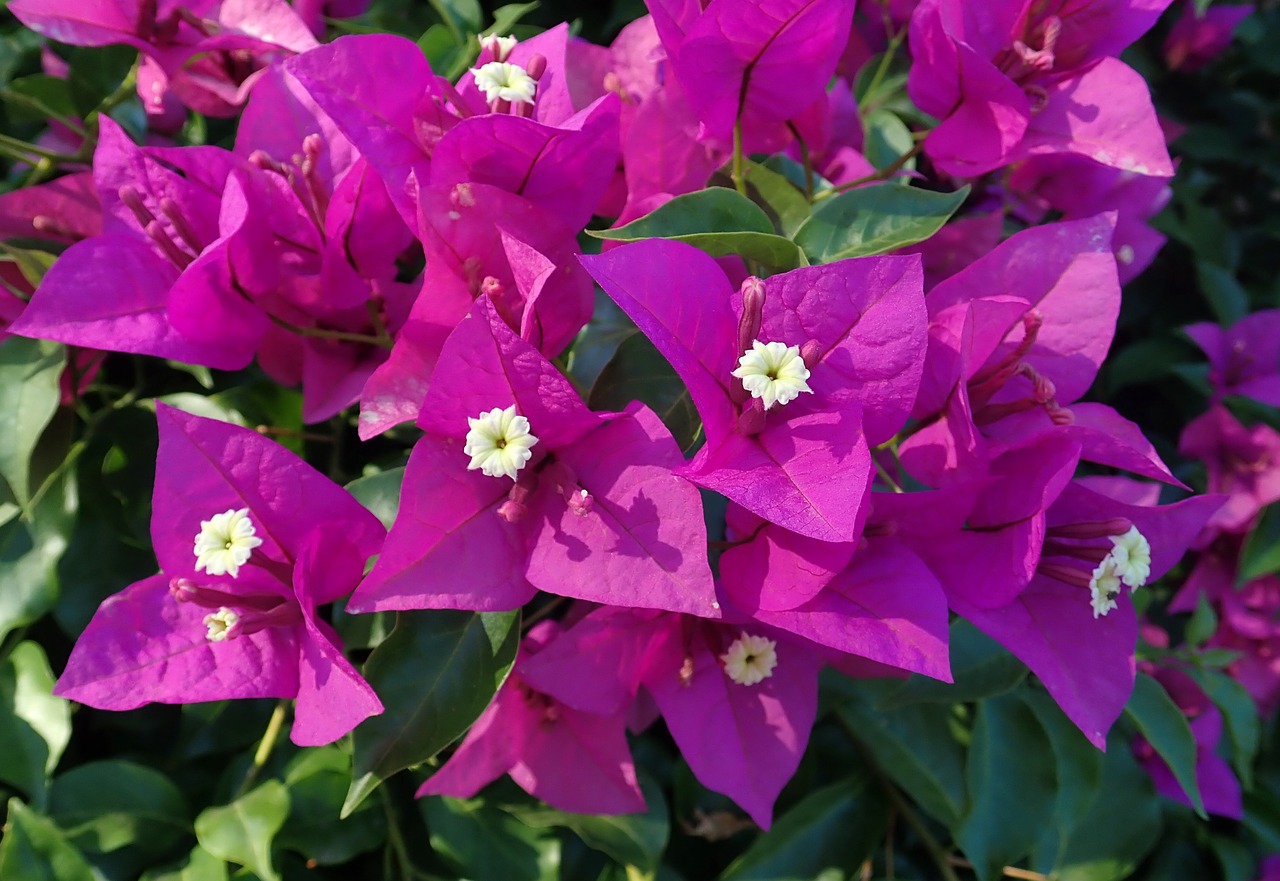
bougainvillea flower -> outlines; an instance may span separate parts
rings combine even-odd
[[[1184,455],[1202,461],[1206,467],[1208,492],[1227,494],[1229,500],[1217,511],[1208,524],[1212,529],[1233,532],[1245,530],[1262,508],[1280,499],[1280,433],[1263,422],[1247,429],[1222,404],[1215,404],[1185,427],[1179,441],[1179,450]]]
[[[1227,395],[1242,395],[1272,406],[1280,406],[1280,310],[1260,310],[1246,316],[1227,329],[1212,323],[1200,323],[1184,327],[1184,332],[1205,352],[1209,360],[1209,379],[1212,385],[1215,400]]]
[[[637,404],[623,414],[593,414],[551,363],[509,329],[486,296],[446,341],[417,423],[427,432],[415,446],[406,469],[400,513],[376,566],[352,598],[350,609],[362,611],[422,608],[514,609],[528,602],[537,589],[603,603],[685,611],[710,617],[719,614],[706,555],[706,534],[697,489],[670,473],[682,460],[675,441],[652,412]],[[485,470],[482,450],[501,450],[510,443],[531,451],[530,457]],[[493,415],[514,408],[509,419]]]
[[[382,708],[378,698],[343,655],[335,632],[317,615],[316,608],[348,594],[360,579],[366,560],[378,551],[385,532],[380,523],[348,494],[290,452],[252,430],[194,416],[158,404],[160,438],[152,517],[152,538],[162,573],[138,582],[104,602],[78,640],[55,691],[60,695],[101,709],[128,710],[150,702],[181,703],[252,697],[294,698],[297,704],[292,739],[301,746],[330,743]],[[209,551],[214,542],[226,549],[220,556]]]
[[[1215,5],[1206,9],[1198,9],[1194,0],[1187,0],[1182,5],[1182,12],[1170,30],[1163,45],[1163,53],[1166,64],[1173,70],[1195,71],[1209,63],[1227,48],[1238,25],[1256,11],[1254,5]]]
[[[407,39],[386,35],[347,36],[291,60],[287,66],[379,172],[406,224],[417,223],[416,192],[419,186],[447,187],[466,182],[489,184],[522,196],[561,217],[565,225],[579,230],[590,218],[617,169],[619,100],[616,94],[607,94],[554,125],[538,120],[534,96],[535,118],[495,112],[482,101],[469,100],[431,70],[418,46]],[[397,82],[399,89],[385,89],[375,82]]]
[[[441,795],[464,798],[472,795],[505,772],[525,791],[561,811],[592,814],[615,814],[639,812],[645,809],[626,738],[624,716],[619,713],[600,715],[580,711],[531,687],[522,676],[523,667],[547,644],[555,641],[560,625],[546,620],[535,626],[524,638],[516,665],[488,708],[478,718],[450,759],[421,785],[416,796]]]
[[[824,93],[849,36],[854,0],[713,0],[704,7],[653,0],[648,5],[673,70],[702,125],[702,139],[730,144],[736,123],[741,125],[747,150],[758,150],[777,139],[786,122],[817,101],[825,102]]]
[[[1147,0],[1132,4],[1033,4],[1027,0],[1004,0],[978,5],[957,0],[922,0],[911,19],[910,44],[913,60],[907,87],[918,108],[942,120],[925,141],[925,150],[941,172],[959,176],[976,176],[1028,155],[1067,152],[1084,154],[1103,164],[1144,174],[1172,175],[1172,168],[1145,82],[1139,74],[1113,56],[1151,27],[1170,0]]]
[[[525,679],[569,705],[587,711],[619,713],[642,687],[651,695],[686,761],[701,783],[732,798],[764,829],[770,825],[774,801],[795,770],[807,744],[817,707],[817,675],[825,656],[811,644],[755,622],[728,624],[668,613],[606,607],[591,612],[530,661]],[[601,671],[611,673],[612,688]]]
[[[92,176],[88,173],[74,173],[40,185],[17,189],[0,196],[0,239],[15,238],[33,238],[70,244],[100,234],[102,227],[102,214]]]
[[[683,378],[703,421],[707,442],[679,474],[724,495],[763,518],[798,533],[826,541],[853,541],[860,522],[860,500],[867,489],[871,464],[868,446],[886,442],[903,424],[919,383],[925,328],[920,260],[914,257],[873,257],[799,269],[763,280],[748,278],[737,295],[718,263],[704,253],[680,242],[649,239],[582,260],[590,273],[651,340]],[[812,390],[784,404],[768,407],[762,391],[773,383],[784,383],[803,360],[804,377],[796,373]],[[779,344],[788,369],[773,375],[752,357],[756,343]],[[751,390],[756,374],[770,381]]]
[[[1047,510],[1045,544],[1033,579],[1009,604],[996,608],[981,608],[958,593],[946,573],[935,567],[947,589],[951,608],[1010,650],[1037,675],[1068,717],[1099,749],[1105,745],[1106,733],[1126,705],[1134,683],[1137,622],[1132,603],[1123,600],[1102,614],[1092,602],[1093,578],[1100,563],[1116,557],[1117,539],[1134,527],[1144,537],[1148,549],[1147,576],[1156,580],[1178,561],[1215,509],[1222,504],[1222,496],[1200,496],[1162,507],[1129,505],[1073,482]],[[1116,586],[1117,595],[1130,593]]]

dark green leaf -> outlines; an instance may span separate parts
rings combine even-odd
[[[386,528],[390,529],[398,512],[401,488],[404,475],[404,467],[399,467],[380,472],[370,476],[359,478],[346,485],[346,489],[362,505],[376,516]]]
[[[228,875],[227,864],[197,845],[181,864],[168,868],[153,870],[144,874],[139,881],[227,881]]]
[[[68,80],[44,74],[34,74],[12,80],[0,93],[10,117],[16,121],[32,121],[44,123],[61,118],[76,118],[78,114],[72,98],[71,88]]]
[[[868,699],[855,697],[838,709],[838,716],[848,731],[877,765],[925,810],[949,828],[953,828],[960,820],[967,798],[965,788],[964,751],[951,730],[950,707],[935,703],[920,703],[888,711],[875,708]]]
[[[1017,695],[1032,711],[1048,736],[1052,746],[1057,787],[1057,797],[1052,822],[1045,825],[1036,849],[1038,855],[1053,866],[1064,852],[1074,828],[1090,807],[1100,791],[1105,754],[1092,745],[1046,692],[1023,689]]]
[[[49,489],[35,505],[32,517],[12,520],[0,527],[0,622],[0,639],[14,628],[37,620],[51,608],[57,595],[56,566],[67,545],[67,537],[78,502],[74,482],[69,474],[53,481]]]
[[[828,198],[818,203],[812,216],[795,235],[795,240],[812,263],[827,263],[846,258],[886,253],[924,240],[936,233],[966,199],[969,191],[967,186],[953,193],[938,193],[891,183],[881,183],[858,188]]]
[[[1240,555],[1236,578],[1237,586],[1267,575],[1280,571],[1280,505],[1269,505],[1256,521],[1245,542]]]
[[[79,116],[84,117],[99,107],[106,98],[122,86],[138,58],[138,50],[122,45],[78,48],[72,50],[68,59],[70,67],[69,80],[72,94]]]
[[[803,182],[798,186],[782,174],[764,165],[748,160],[744,164],[747,196],[767,213],[775,228],[785,236],[791,237],[810,215],[812,206],[804,194]],[[721,186],[733,186],[729,171],[727,167],[718,170],[712,181]]]
[[[1149,675],[1140,673],[1137,677],[1133,693],[1125,710],[1126,714],[1137,726],[1139,730],[1170,768],[1176,780],[1190,799],[1196,811],[1202,818],[1206,818],[1196,776],[1197,749],[1195,739],[1186,718],[1162,686]]]
[[[1195,266],[1200,287],[1219,322],[1225,325],[1232,325],[1249,313],[1249,295],[1230,271],[1205,260],[1198,260]]]
[[[53,822],[37,814],[25,806],[16,797],[8,801],[8,816],[3,836],[0,840],[0,878],[18,881],[99,881],[88,863]]]
[[[386,816],[375,802],[365,802],[343,821],[339,819],[351,775],[351,757],[336,747],[328,746],[301,752],[290,764],[285,773],[285,783],[289,794],[290,812],[276,839],[278,846],[294,850],[321,865],[336,865],[347,861],[359,854],[377,847],[387,836]]]
[[[1054,765],[1046,760],[1053,749],[1048,735],[1029,706],[1011,694],[980,701],[969,747],[966,771],[970,803],[955,838],[974,866],[978,878],[993,881],[1000,876],[1004,866],[1017,862],[1033,850],[1046,824],[1051,820],[1057,801],[1057,783]]]
[[[401,613],[395,631],[375,649],[364,667],[365,677],[384,703],[385,713],[366,720],[354,731],[354,776],[341,813],[346,818],[384,779],[397,771],[426,761],[463,734],[486,707],[511,670],[519,640],[520,612],[476,613],[446,610]]]
[[[1033,866],[1038,870],[1046,873],[1053,872],[1058,881],[1118,881],[1129,878],[1134,869],[1156,844],[1161,830],[1161,809],[1149,777],[1136,763],[1124,734],[1112,733],[1104,759],[1103,774],[1104,788],[1072,832],[1067,847],[1055,865],[1038,854]]]
[[[723,872],[722,881],[810,881],[831,871],[838,878],[855,877],[855,870],[882,840],[888,812],[882,793],[864,774],[816,790],[778,819],[769,832],[760,836]]]
[[[67,833],[70,840],[93,862],[104,868],[110,865],[119,874],[137,874],[142,868],[171,859],[184,850],[191,828],[187,804],[178,788],[166,777],[153,769],[122,760],[107,760],[79,766],[55,779],[50,790],[49,814]]]
[[[1202,645],[1217,631],[1218,619],[1206,594],[1201,594],[1195,610],[1188,621],[1184,632],[1184,636],[1187,643],[1194,647]]]
[[[505,881],[538,881],[543,874],[539,864],[540,850],[553,840],[545,831],[534,829],[501,810],[487,805],[480,799],[465,800],[442,797],[431,797],[418,801],[419,809],[428,827],[431,846],[440,855],[454,865],[464,877],[480,879],[501,879]]]
[[[269,780],[226,806],[208,808],[195,819],[195,831],[198,841],[203,848],[223,860],[240,864],[251,870],[263,881],[279,881],[280,877],[272,864],[271,849],[273,840],[282,827],[289,812],[290,801],[287,789],[278,780]]]
[[[601,373],[591,391],[588,403],[593,410],[622,411],[633,401],[641,401],[655,411],[673,435],[682,449],[689,449],[701,428],[701,421],[684,382],[648,338],[640,334],[633,334],[621,344],[613,358]]]
[[[13,785],[29,795],[36,805],[43,805],[47,775],[53,771],[71,736],[71,716],[69,702],[52,695],[54,677],[41,647],[36,642],[23,642],[15,648],[0,668],[0,745],[0,779]]]
[[[561,826],[570,829],[590,847],[606,854],[622,866],[634,866],[648,873],[655,870],[667,845],[670,823],[666,802],[661,789],[652,780],[641,778],[641,786],[648,809],[645,814],[609,815],[594,815],[567,813],[545,806],[511,810],[521,821],[534,828]]]
[[[623,341],[639,332],[634,324],[607,294],[597,288],[595,295],[595,305],[591,321],[571,348],[568,364],[568,374],[580,389],[590,389]]]
[[[540,2],[528,2],[509,4],[499,7],[493,11],[493,24],[484,33],[503,36],[511,33],[512,29],[528,14],[540,7]]]
[[[1019,684],[1027,675],[1027,668],[1004,648],[964,619],[958,618],[950,626],[949,642],[954,683],[944,683],[928,677],[914,675],[879,703],[882,708],[893,708],[923,701],[937,701],[949,703],[972,701],[1005,693]]]
[[[1215,669],[1192,669],[1188,671],[1223,715],[1225,733],[1231,748],[1231,761],[1245,790],[1251,789],[1253,785],[1253,766],[1260,744],[1262,723],[1253,699],[1243,685],[1227,674]]]
[[[29,470],[31,457],[42,434],[57,410],[60,399],[59,381],[65,362],[65,350],[59,344],[11,335],[0,344],[0,475],[8,484],[18,502],[25,506],[30,499]]]

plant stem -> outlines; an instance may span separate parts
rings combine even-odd
[[[1009,878],[1018,879],[1018,881],[1050,881],[1050,876],[1029,870],[1006,866],[1002,868],[1002,875]],[[974,870],[971,862],[958,857],[952,856],[948,858],[951,865],[968,870]]]
[[[378,790],[386,818],[388,833],[388,842],[396,861],[400,876],[405,881],[412,881],[416,874],[399,829],[386,787],[382,786]]]
[[[887,180],[899,171],[912,159],[919,155],[923,149],[923,141],[917,143],[907,152],[899,156],[889,165],[870,175],[840,185],[817,195],[814,200],[815,202],[858,186],[868,183]]]
[[[339,341],[368,344],[387,349],[392,347],[391,339],[365,334],[319,328],[310,328],[296,325],[268,312],[267,314],[271,321],[282,328],[300,336],[321,339],[329,339]]]
[[[0,134],[0,152],[19,161],[29,162],[34,158],[45,158],[51,161],[63,163],[80,161],[77,156],[62,153],[41,147],[4,134]]]
[[[741,118],[735,122],[733,133],[733,144],[732,177],[736,190],[743,196],[747,195],[745,176],[745,159],[743,151],[743,135]]]
[[[289,703],[288,699],[281,699],[277,704],[268,722],[267,727],[255,753],[250,767],[236,793],[236,798],[243,796],[249,789],[254,782],[269,759],[281,732],[288,710]]]

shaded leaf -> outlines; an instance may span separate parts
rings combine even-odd
[[[489,806],[481,799],[462,800],[445,797],[430,797],[418,801],[419,810],[427,824],[432,848],[467,878],[502,879],[506,881],[538,881],[543,874],[540,864],[540,852],[549,842],[546,832],[529,827],[504,811]]]
[[[345,819],[339,819],[351,775],[351,757],[333,745],[302,751],[287,767],[284,778],[289,795],[290,812],[276,839],[277,845],[294,850],[321,865],[336,865],[347,861],[359,854],[377,847],[387,836],[386,815],[374,802],[366,802]]]
[[[1201,817],[1207,819],[1199,790],[1196,774],[1197,748],[1193,733],[1184,715],[1161,685],[1147,674],[1139,674],[1135,682],[1134,691],[1125,710],[1126,714],[1165,762]]]
[[[937,701],[949,703],[979,700],[1008,692],[1024,680],[1028,672],[1026,666],[998,643],[962,618],[956,618],[951,624],[949,633],[950,661],[954,683],[946,683],[926,676],[914,675],[877,704],[883,708],[893,708],[923,701]]]
[[[667,805],[661,789],[651,779],[641,778],[641,787],[648,809],[645,814],[607,815],[578,814],[559,811],[546,806],[516,809],[512,811],[521,821],[534,828],[562,826],[571,830],[590,847],[603,853],[624,866],[635,866],[647,872],[655,870],[667,845],[670,823]]]
[[[424,762],[462,735],[482,712],[512,669],[519,640],[519,612],[477,613],[441,610],[421,612],[401,612],[394,632],[376,648],[365,665],[363,673],[383,701],[385,713],[366,720],[354,730],[354,776],[341,814],[348,817],[382,780],[401,769]]]
[[[1262,513],[1249,533],[1240,555],[1236,577],[1236,585],[1239,586],[1261,577],[1280,571],[1280,505],[1269,505]]]
[[[852,257],[882,254],[925,240],[937,232],[966,199],[970,189],[966,186],[952,193],[937,193],[893,183],[881,183],[853,189],[819,202],[811,218],[800,227],[794,238],[812,263],[827,263]]]
[[[240,864],[251,870],[264,881],[279,881],[280,877],[272,864],[271,849],[273,840],[282,827],[289,812],[290,801],[287,789],[278,780],[269,780],[228,805],[208,808],[195,819],[195,832],[200,845],[212,854],[226,861]]]
[[[152,870],[144,874],[139,881],[227,881],[228,875],[227,864],[197,845],[183,863],[172,868]]]
[[[35,813],[15,797],[8,801],[8,814],[3,836],[0,840],[0,878],[27,881],[98,881],[88,863],[52,821]]]
[[[682,449],[688,449],[701,428],[701,421],[685,383],[647,337],[637,333],[626,339],[598,377],[589,397],[588,404],[594,410],[622,412],[633,400],[641,401],[655,411]]]
[[[401,488],[405,468],[398,467],[357,479],[347,484],[346,488],[357,501],[376,516],[387,529],[391,528],[398,512]]]
[[[1261,742],[1262,723],[1254,700],[1242,684],[1220,670],[1188,668],[1188,672],[1205,692],[1222,714],[1225,734],[1231,746],[1231,762],[1245,791],[1253,787],[1253,764]]]
[[[60,400],[59,380],[66,359],[63,346],[50,342],[11,336],[0,343],[0,474],[8,484],[18,502],[25,506],[30,499],[29,470],[31,458],[41,435],[55,414]]]
[[[36,805],[43,805],[47,775],[53,771],[71,736],[70,703],[52,695],[54,677],[42,648],[35,642],[23,642],[14,649],[0,669],[0,743],[5,745],[0,751],[0,779],[27,793]]]

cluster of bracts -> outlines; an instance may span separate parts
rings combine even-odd
[[[69,244],[34,293],[8,301],[9,333],[238,371],[255,362],[280,384],[302,387],[305,420],[322,421],[357,403],[362,439],[414,420],[421,431],[405,470],[398,516],[389,532],[345,491],[261,434],[161,406],[152,536],[161,572],[106,600],[80,639],[56,690],[96,708],[265,696],[297,699],[292,738],[303,745],[330,743],[382,708],[318,609],[343,598],[348,613],[419,609],[515,610],[544,592],[578,600],[530,629],[499,695],[421,792],[468,796],[502,773],[562,810],[610,814],[644,809],[625,734],[661,716],[694,773],[764,825],[806,747],[824,666],[858,677],[921,674],[949,681],[948,620],[959,614],[1021,658],[1089,740],[1101,746],[1133,689],[1139,622],[1129,595],[1208,542],[1183,595],[1206,593],[1223,609],[1219,644],[1244,651],[1239,675],[1269,704],[1277,699],[1275,578],[1231,590],[1240,537],[1263,505],[1280,498],[1275,431],[1243,429],[1219,406],[1186,432],[1184,450],[1208,462],[1212,495],[1159,504],[1186,492],[1136,426],[1104,404],[1081,402],[1109,350],[1125,281],[1143,269],[1163,241],[1145,222],[1164,203],[1173,169],[1145,82],[1116,55],[1153,25],[1170,0],[1071,3],[1018,0],[855,3],[851,0],[657,0],[608,47],[587,44],[559,26],[530,39],[484,38],[473,67],[456,84],[433,72],[416,44],[391,35],[347,35],[324,45],[284,0],[125,3],[12,0],[8,10],[48,38],[76,45],[130,44],[142,52],[138,87],[158,142],[141,147],[104,115],[89,170],[5,197],[19,233]],[[744,155],[779,153],[806,165],[812,202],[896,173],[941,191],[979,183],[960,217],[910,252],[856,257],[765,275],[757,264],[662,238],[580,252],[579,235],[597,217],[618,227],[705,185],[727,161],[740,178]],[[646,405],[594,413],[560,367],[592,313],[598,284],[683,379],[702,426],[687,453]],[[927,179],[905,160],[883,175],[866,158],[852,78],[905,43]],[[1276,334],[1253,326],[1197,329],[1221,389],[1279,403]],[[186,110],[240,117],[233,149],[162,145]],[[1191,18],[1169,51],[1183,65],[1213,51],[1205,30],[1230,24]],[[331,16],[362,5],[329,3]]]

